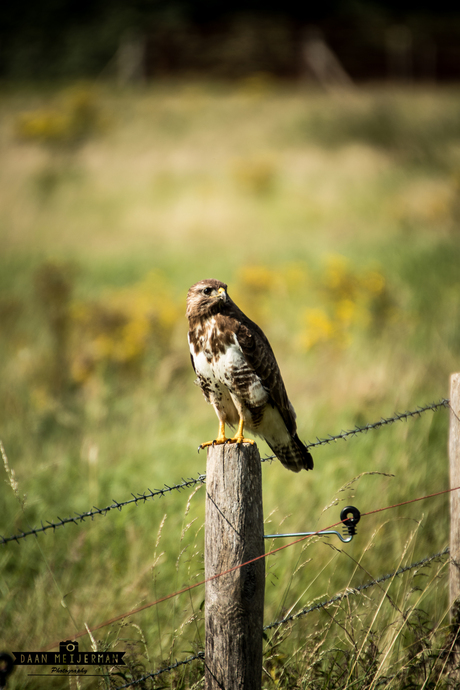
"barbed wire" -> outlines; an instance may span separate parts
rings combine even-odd
[[[343,600],[351,596],[360,594],[364,591],[371,587],[382,583],[390,579],[400,575],[415,568],[423,567],[434,560],[444,556],[450,552],[450,548],[446,547],[443,551],[425,558],[419,561],[406,566],[401,567],[393,573],[387,574],[361,585],[349,589],[344,592],[334,596],[330,599],[320,602],[288,616],[265,626],[263,629],[265,631],[295,620],[316,610],[324,608],[332,604]]]
[[[401,413],[396,413],[391,417],[382,418],[376,422],[362,426],[356,425],[353,429],[347,430],[342,430],[339,434],[333,435],[329,434],[326,438],[317,438],[315,442],[308,442],[305,444],[308,449],[332,443],[338,440],[346,440],[351,437],[392,424],[398,421],[405,421],[410,418],[418,417],[423,413],[427,411],[436,411],[441,408],[450,408],[450,400],[446,398],[442,398],[439,402],[426,404],[418,407],[414,410]],[[271,460],[277,457],[273,455],[264,458],[263,461]]]
[[[151,499],[162,497],[167,493],[177,490],[177,491],[197,485],[205,482],[206,475],[201,474],[196,478],[182,479],[182,482],[171,486],[165,484],[163,489],[153,491],[149,489],[145,492],[141,494],[131,494],[133,498],[120,502],[114,499],[112,504],[104,508],[98,508],[94,506],[91,510],[81,513],[76,512],[74,517],[71,516],[63,519],[58,516],[57,521],[46,521],[46,525],[41,522],[41,527],[31,529],[9,537],[0,536],[0,544],[3,544],[14,541],[19,542],[19,540],[32,535],[36,536],[40,533],[51,529],[56,530],[56,528],[69,524],[73,524],[77,525],[83,522],[88,518],[92,519],[97,515],[105,516],[108,512],[116,509],[119,511],[127,505],[143,503]]]
[[[92,519],[97,515],[105,515],[115,509],[119,511],[126,506],[132,504],[138,504],[157,497],[162,497],[167,493],[205,483],[206,474],[198,474],[197,478],[182,479],[181,483],[170,486],[166,484],[163,489],[153,491],[149,489],[141,494],[131,494],[133,498],[120,502],[114,499],[112,504],[102,509],[95,507],[83,513],[75,513],[75,517],[68,517],[63,519],[58,516],[57,521],[46,521],[46,525],[41,522],[41,527],[33,528],[8,537],[0,536],[0,544],[5,544],[14,541],[18,543],[22,539],[32,535],[36,536],[43,532],[70,524],[79,525],[88,518]],[[419,416],[426,411],[436,411],[442,408],[450,408],[450,400],[445,398],[438,402],[420,406],[414,410],[401,413],[396,413],[391,417],[383,418],[379,421],[362,426],[355,426],[352,430],[343,431],[335,435],[329,435],[312,443],[307,443],[306,447],[311,448],[342,440],[347,440],[350,436],[354,436],[392,424],[397,421],[402,421]],[[273,460],[276,456],[272,455],[261,458],[262,462]]]
[[[123,690],[158,676],[166,672],[169,672],[179,667],[187,664],[199,659],[204,660],[205,656],[204,652],[202,651],[196,654],[185,659],[181,661],[177,661],[173,664],[167,667],[162,668],[154,672],[149,673],[139,678],[120,686],[116,686],[116,690]]]
[[[72,637],[77,639],[91,632],[94,632],[114,623],[152,607],[156,606],[203,585],[211,581],[231,573],[262,559],[265,559],[287,548],[289,548],[307,539],[325,532],[326,530],[319,530],[316,532],[309,532],[304,534],[293,541],[261,554],[247,561],[238,564],[228,569],[215,574],[210,577],[168,594],[129,611],[117,615],[91,628],[77,633],[73,632]],[[408,504],[460,490],[460,486],[409,500],[399,504],[387,506],[365,513],[362,513],[362,517],[394,508],[399,506]],[[347,522],[348,518],[344,518],[338,522],[331,525],[326,529],[329,530]],[[58,645],[59,641],[55,641],[40,651],[48,651]]]
[[[436,411],[442,407],[446,408],[450,408],[450,399],[444,398],[436,403],[430,403],[426,405],[418,407],[414,410],[401,413],[395,413],[392,417],[382,418],[379,421],[362,426],[356,425],[352,430],[343,431],[336,435],[329,435],[325,438],[321,439],[317,438],[315,442],[306,444],[308,449],[316,446],[323,445],[340,440],[346,440],[348,437],[380,428],[398,421],[404,421],[410,418],[417,417],[427,411]]]
[[[440,552],[431,555],[409,565],[403,566],[391,573],[387,574],[363,584],[349,589],[329,599],[305,608],[295,613],[273,622],[263,627],[264,632],[296,620],[316,610],[322,609],[341,601],[351,596],[360,594],[370,588],[414,569],[423,567],[435,560],[441,558],[450,552],[450,548],[448,546]],[[162,668],[156,671],[145,675],[140,678],[121,686],[117,686],[117,690],[123,690],[166,672],[172,671],[180,666],[185,665],[199,659],[203,660],[205,657],[204,651],[187,658],[180,662],[176,662],[170,666]]]
[[[132,498],[125,501],[119,502],[113,499],[113,503],[102,509],[95,507],[83,513],[75,513],[75,517],[62,518],[58,517],[58,521],[41,523],[41,527],[31,529],[9,537],[0,536],[0,543],[4,544],[34,535],[69,524],[80,524],[88,518],[93,519],[95,515],[104,515],[116,509],[119,511],[127,505],[145,503],[149,500],[199,484],[205,483],[206,474],[199,474],[197,478],[182,479],[182,482],[170,486],[165,484],[163,489],[153,491],[149,489],[141,494],[131,494]],[[263,627],[264,631],[286,624],[312,612],[343,600],[351,596],[360,594],[367,589],[416,568],[421,567],[449,553],[448,546],[443,551],[401,568],[394,572],[348,590],[329,599],[310,606]],[[384,418],[376,422],[354,428],[322,439],[318,438],[316,442],[306,444],[308,448],[327,444],[376,429],[400,421],[419,416],[426,411],[435,411],[443,407],[450,407],[450,399],[442,399],[441,401],[423,406],[419,406],[416,410],[397,413],[392,417]],[[204,651],[153,672],[147,674],[122,686],[117,686],[117,690],[128,688],[197,660],[204,659]],[[264,457],[262,461],[270,460],[276,456]]]

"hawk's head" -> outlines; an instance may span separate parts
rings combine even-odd
[[[198,282],[189,289],[187,297],[187,306],[186,315],[188,319],[207,317],[218,312],[228,299],[227,292],[227,285],[215,279],[209,279]]]

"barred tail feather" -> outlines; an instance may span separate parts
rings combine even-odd
[[[296,434],[289,444],[278,445],[271,440],[265,438],[272,451],[284,466],[291,471],[298,472],[303,469],[310,470],[314,467],[313,459],[309,451]]]

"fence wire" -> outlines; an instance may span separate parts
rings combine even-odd
[[[0,536],[0,544],[5,544],[14,541],[18,543],[22,539],[32,535],[37,536],[41,533],[69,524],[79,525],[88,518],[92,519],[97,515],[104,515],[116,509],[119,511],[127,505],[144,503],[151,499],[161,497],[169,493],[205,483],[206,474],[198,474],[197,478],[182,479],[183,482],[169,486],[165,484],[164,488],[153,491],[149,489],[141,494],[131,494],[133,498],[120,502],[114,499],[112,504],[104,508],[95,507],[83,513],[75,513],[75,517],[71,516],[63,519],[59,517],[54,521],[41,522],[41,526],[30,529],[8,537]],[[306,444],[307,448],[311,448],[342,440],[346,440],[351,437],[392,424],[398,421],[404,421],[416,417],[427,411],[436,411],[442,408],[450,408],[450,400],[445,398],[437,402],[418,407],[414,410],[401,413],[395,413],[392,417],[382,418],[376,422],[361,426],[356,426],[350,430],[342,431],[338,434],[329,436]],[[263,458],[262,462],[273,460],[276,456],[272,455]]]
[[[334,603],[339,602],[351,596],[358,595],[369,588],[382,583],[386,581],[402,574],[415,568],[423,567],[429,563],[444,556],[450,552],[450,548],[446,547],[443,551],[432,555],[412,564],[402,567],[392,573],[384,575],[376,579],[359,586],[348,589],[344,592],[335,596],[328,600],[323,601],[288,616],[277,621],[272,622],[263,628],[264,631],[271,629],[295,620],[316,610],[325,608]]]
[[[402,413],[395,413],[392,417],[382,418],[376,422],[361,426],[357,425],[351,430],[344,430],[336,435],[330,435],[321,439],[317,437],[316,441],[305,443],[308,449],[319,446],[328,444],[340,440],[346,440],[359,434],[378,429],[385,426],[390,425],[398,421],[404,421],[414,417],[418,417],[423,413],[427,411],[436,411],[441,408],[450,408],[450,400],[444,398],[436,403],[432,403],[422,406],[417,407],[417,409],[410,411],[406,411]]]
[[[302,610],[266,625],[263,629],[264,632],[296,620],[316,610],[326,608],[332,604],[342,601],[348,597],[358,595],[368,589],[414,569],[423,567],[435,560],[443,557],[450,552],[450,548],[448,546],[440,552],[431,555],[409,565],[401,567],[392,573],[384,575],[376,579],[359,586],[349,589],[329,599],[303,609]],[[163,673],[168,672],[199,659],[202,660],[206,657],[203,651],[197,654],[187,658],[182,661],[176,662],[170,666],[162,668],[156,671],[145,675],[140,678],[121,686],[117,686],[117,690],[121,690],[134,686]]]
[[[196,478],[182,479],[181,483],[170,486],[165,484],[164,488],[153,491],[149,489],[145,492],[141,494],[131,494],[133,498],[127,500],[122,502],[117,502],[114,498],[112,504],[104,508],[100,508],[94,507],[90,510],[83,513],[79,513],[75,512],[75,517],[70,517],[62,519],[58,516],[57,521],[46,521],[45,525],[42,520],[41,527],[31,529],[9,537],[4,537],[0,534],[0,543],[3,544],[13,541],[19,542],[19,540],[32,535],[36,536],[40,533],[63,526],[67,524],[73,524],[78,525],[83,522],[88,518],[92,519],[97,515],[106,515],[107,513],[116,509],[119,511],[126,506],[133,504],[137,505],[145,502],[151,499],[162,497],[166,494],[175,491],[179,491],[205,482],[206,475],[201,474]]]
[[[196,654],[185,659],[181,661],[177,661],[173,664],[167,667],[162,668],[154,672],[149,673],[139,678],[120,686],[116,686],[116,690],[123,690],[127,688],[132,687],[141,683],[145,682],[147,680],[152,679],[166,672],[172,671],[179,667],[180,667],[197,660],[204,660],[205,656],[204,652],[201,651]]]

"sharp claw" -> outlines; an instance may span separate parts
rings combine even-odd
[[[211,446],[214,447],[217,445],[230,444],[237,444],[239,445],[243,443],[249,443],[254,444],[253,440],[242,437],[235,437],[231,438],[218,438],[208,442],[198,445],[198,452],[203,449]]]

